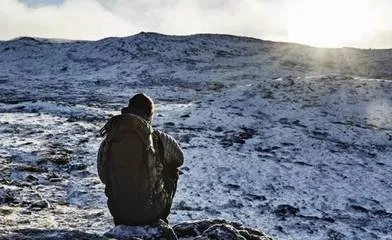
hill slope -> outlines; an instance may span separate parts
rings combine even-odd
[[[186,158],[170,221],[174,223],[192,219],[209,218],[223,218],[240,222],[263,230],[279,239],[355,239],[388,238],[392,228],[392,178],[392,97],[392,50],[321,49],[300,45],[221,35],[168,36],[152,33],[141,33],[127,38],[110,38],[95,42],[75,41],[56,41],[43,39],[23,38],[0,43],[0,164],[0,225],[4,232],[20,228],[68,228],[100,234],[112,226],[111,218],[106,209],[103,187],[96,175],[95,157],[100,139],[97,135],[99,129],[111,115],[118,114],[120,109],[135,92],[144,91],[157,101],[157,112],[153,125],[174,135],[181,142]]]

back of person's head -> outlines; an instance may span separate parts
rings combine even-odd
[[[154,111],[154,105],[153,101],[150,97],[143,93],[139,93],[135,95],[129,100],[129,102],[128,107],[123,109],[122,112],[125,113],[131,113],[139,116],[145,119],[146,120],[151,122]]]

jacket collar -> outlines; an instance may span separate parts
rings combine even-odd
[[[133,108],[125,107],[121,109],[121,114],[132,114],[140,117],[145,120],[151,124],[152,122],[152,116],[150,117],[149,118],[146,114],[139,110]]]

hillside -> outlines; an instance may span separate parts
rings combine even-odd
[[[92,42],[22,38],[0,43],[0,187],[0,234],[26,228],[69,229],[101,234],[112,227],[112,221],[107,209],[102,185],[96,174],[96,153],[101,139],[97,133],[109,117],[118,113],[134,93],[143,91],[150,95],[157,102],[157,112],[153,126],[174,135],[180,142],[186,157],[170,221],[174,223],[203,218],[221,218],[242,223],[264,231],[278,239],[388,239],[392,230],[392,96],[392,50],[322,49],[294,44],[273,42],[234,36],[205,34],[188,36],[169,36],[153,33],[141,33],[127,38],[110,38]]]

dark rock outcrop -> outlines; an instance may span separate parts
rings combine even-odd
[[[241,224],[236,222],[232,222],[220,219],[216,219],[214,220],[203,220],[191,222],[187,222],[175,225],[173,228],[179,239],[184,238],[196,239],[200,240],[215,239],[230,240],[228,239],[239,240],[272,240],[272,238],[260,231],[250,228],[246,227]]]
[[[272,238],[260,231],[251,228],[245,227],[241,224],[236,222],[231,222],[219,219],[213,220],[203,220],[181,223],[176,225],[172,228],[164,222],[159,222],[158,224],[143,226],[117,226],[105,234],[106,237],[123,240],[126,239],[146,239],[150,240],[159,239],[166,239],[170,240],[183,239],[208,240],[212,239],[231,240],[272,240]]]
[[[126,226],[120,225],[113,228],[102,236],[75,230],[54,229],[50,230],[30,229],[22,229],[6,234],[0,234],[0,239],[44,240],[92,239],[103,240],[109,239],[128,240],[153,240],[157,239],[176,240],[186,239],[203,240],[214,240],[218,239],[223,240],[272,240],[272,238],[260,231],[246,227],[239,223],[218,219],[213,220],[202,220],[190,222],[185,222],[171,227],[166,223],[162,221],[155,224],[143,226]]]

